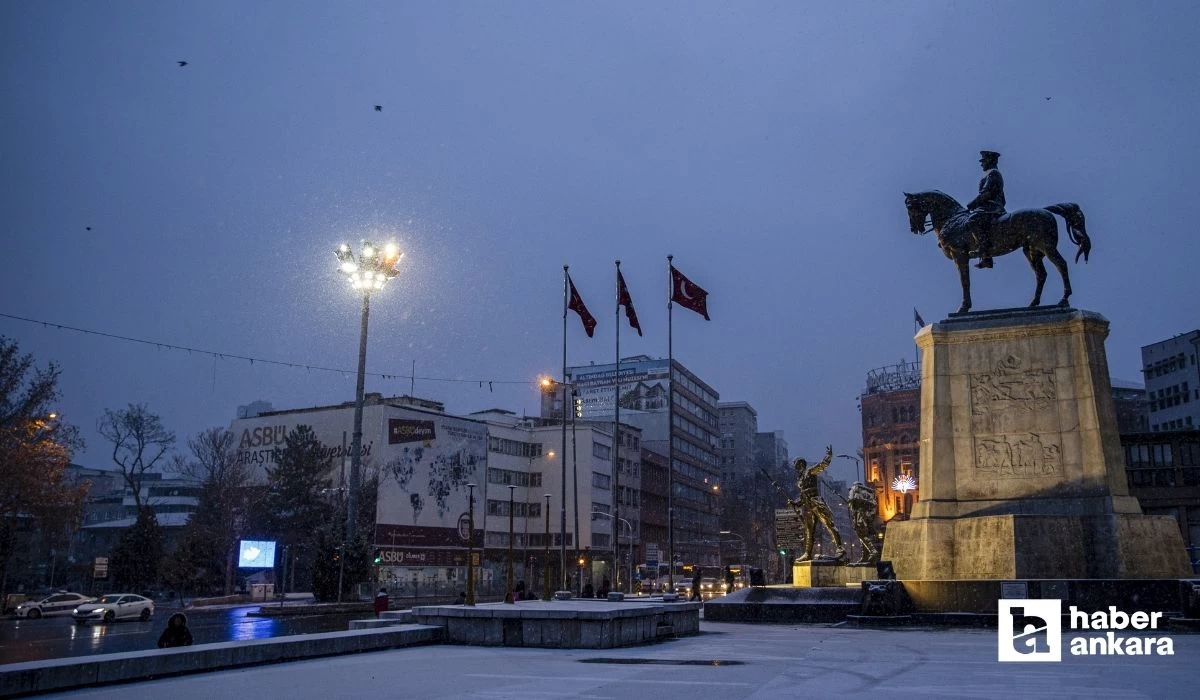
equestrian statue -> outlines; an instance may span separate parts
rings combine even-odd
[[[965,208],[951,196],[936,190],[904,195],[912,234],[935,232],[943,252],[958,268],[963,294],[959,314],[971,309],[969,261],[979,257],[978,269],[992,268],[992,259],[1021,249],[1036,275],[1036,290],[1030,307],[1040,306],[1043,288],[1047,275],[1043,259],[1048,258],[1062,276],[1064,292],[1058,306],[1067,306],[1071,291],[1067,262],[1057,250],[1058,232],[1056,214],[1065,219],[1067,235],[1077,247],[1075,262],[1082,256],[1086,263],[1091,250],[1091,242],[1086,230],[1083,212],[1076,203],[1058,203],[1039,209],[1026,209],[1005,212],[1004,181],[997,167],[1000,154],[993,151],[981,151],[980,164],[985,173],[979,184],[979,194]]]

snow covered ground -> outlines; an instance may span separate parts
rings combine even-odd
[[[784,626],[702,623],[702,635],[660,644],[616,650],[533,650],[438,645],[275,665],[73,692],[71,697],[120,699],[169,697],[173,700],[221,698],[464,698],[576,698],[730,700],[741,698],[875,698],[898,697],[951,698],[1197,698],[1200,635],[1174,635],[1174,657],[1072,657],[1065,654],[1062,663],[998,663],[996,630],[875,630],[818,626]],[[651,660],[655,663],[611,663],[617,659]],[[679,665],[683,662],[710,662],[703,665]]]

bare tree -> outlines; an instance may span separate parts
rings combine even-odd
[[[198,482],[201,486],[200,512],[194,515],[189,525],[190,535],[205,539],[213,554],[209,561],[194,561],[195,568],[212,570],[221,579],[226,596],[232,592],[236,567],[236,547],[249,522],[249,514],[259,506],[265,497],[265,487],[255,484],[253,471],[248,463],[238,462],[236,451],[236,436],[227,429],[217,427],[205,430],[187,440],[192,458],[177,457],[173,460],[172,471]],[[197,546],[196,551],[202,553],[209,550]]]
[[[98,432],[113,445],[112,459],[115,464],[120,467],[125,484],[131,489],[138,512],[143,508],[141,486],[146,474],[151,473],[176,442],[175,434],[163,426],[158,415],[151,413],[144,404],[130,404],[126,409],[116,410],[107,409],[98,424]]]

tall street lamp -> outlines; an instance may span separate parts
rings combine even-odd
[[[514,496],[516,485],[509,485],[510,492],[509,523],[508,554],[508,562],[506,586],[506,593],[504,602],[510,604],[514,603],[513,590],[513,573],[514,567],[513,550],[514,528],[514,511],[515,507]]]
[[[469,490],[468,543],[467,578],[466,605],[471,606],[475,606],[474,565],[474,503],[473,492],[476,484],[468,482],[467,486]]]
[[[542,599],[549,602],[552,598],[550,587],[550,505],[551,493],[544,494],[545,502],[545,531],[543,567],[543,592]]]
[[[628,531],[631,544],[632,542],[632,524],[627,520],[601,511],[595,510],[591,512],[592,516],[600,515],[611,519],[626,527]],[[617,552],[620,550],[614,549],[614,566],[616,586],[618,592],[621,588],[620,575],[620,563]],[[619,543],[620,529],[620,524],[614,530],[614,544]],[[632,557],[631,555],[628,564],[628,580],[632,583]],[[629,551],[632,552],[632,543]]]
[[[563,570],[561,591],[566,591],[566,412],[570,409],[566,405],[566,390],[572,386],[564,382],[557,382],[549,377],[542,377],[540,382],[542,391],[552,391],[559,389],[563,391],[563,457],[562,470],[563,474],[562,493],[563,502],[559,504],[558,515],[558,564]],[[566,374],[566,346],[563,345],[563,373]],[[580,533],[576,532],[574,536],[577,540]]]
[[[365,371],[370,292],[383,290],[385,283],[399,274],[396,266],[403,256],[395,243],[387,243],[381,251],[373,242],[363,240],[357,256],[349,244],[343,243],[334,251],[339,263],[338,271],[349,280],[353,289],[363,294],[358,362],[350,478],[345,529],[347,542],[354,540],[361,476],[362,420],[364,401]]]

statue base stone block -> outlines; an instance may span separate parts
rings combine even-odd
[[[793,586],[804,588],[860,586],[863,581],[872,580],[878,578],[875,565],[865,566],[853,566],[833,561],[816,560],[812,561],[794,562],[793,567]]]
[[[1042,308],[961,314],[922,329],[916,338],[922,352],[920,495],[909,520],[888,524],[882,559],[893,561],[898,578],[905,580],[1166,578],[1188,576],[1190,568],[1177,522],[1168,516],[1146,516],[1128,491],[1104,347],[1109,323],[1099,314],[1065,308]]]

